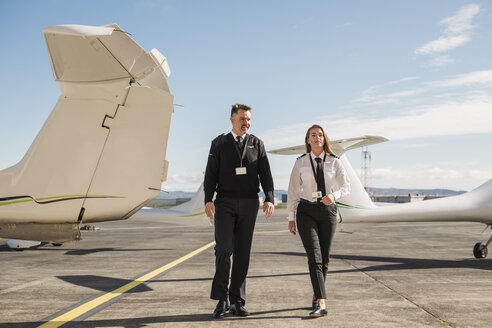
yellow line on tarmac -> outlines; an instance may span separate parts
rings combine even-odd
[[[202,252],[215,245],[215,241],[214,241],[178,259],[139,277],[133,281],[115,290],[109,292],[85,303],[51,320],[39,326],[45,328],[52,328],[59,327],[75,319],[101,305],[113,299],[143,283],[172,268],[181,263]]]

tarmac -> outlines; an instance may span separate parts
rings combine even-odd
[[[276,327],[492,327],[492,259],[474,259],[472,252],[473,244],[490,238],[490,229],[483,233],[484,225],[472,223],[400,223],[357,227],[341,225],[342,231],[336,232],[326,285],[328,316],[316,319],[308,318],[312,292],[305,253],[298,235],[294,236],[287,232],[286,210],[280,209],[268,221],[259,213],[256,225],[247,284],[247,308],[252,314],[246,318],[229,315],[220,320],[213,320],[211,315],[216,303],[209,299],[211,282],[214,272],[213,228],[204,217],[194,217],[167,219],[133,219],[95,224],[100,230],[82,231],[83,240],[58,246],[48,245],[19,252],[8,249],[4,240],[0,240],[0,327]]]

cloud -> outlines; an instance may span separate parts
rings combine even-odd
[[[400,91],[384,94],[377,94],[374,92],[378,90],[377,86],[367,89],[363,92],[363,96],[353,101],[367,104],[376,105],[396,103],[402,98],[412,97],[427,91],[427,89],[421,88]]]
[[[427,55],[436,53],[445,52],[460,46],[468,42],[471,38],[467,35],[459,35],[457,36],[441,37],[434,41],[428,43],[422,46],[415,50],[415,53],[419,55]]]
[[[412,76],[411,77],[407,77],[392,81],[388,82],[387,84],[393,85],[408,81],[410,81],[418,79],[418,77]]]
[[[442,67],[455,61],[448,56],[444,56],[441,54],[468,43],[471,39],[471,31],[474,27],[472,20],[480,11],[480,5],[476,4],[471,4],[461,8],[456,15],[444,19],[439,23],[445,27],[441,36],[437,39],[429,42],[417,48],[414,52],[418,55],[427,55],[436,56],[432,62],[433,67]]]
[[[380,187],[387,188],[391,187],[408,188],[446,188],[464,190],[470,190],[475,188],[484,182],[484,177],[492,177],[492,167],[487,167],[479,169],[467,170],[458,167],[443,165],[438,166],[425,164],[418,164],[405,167],[397,168],[387,167],[373,168],[371,171],[373,181],[378,181],[371,187]],[[457,181],[462,181],[463,184],[457,185]],[[398,185],[394,185],[397,180]]]
[[[349,27],[355,24],[351,23],[353,22],[348,21],[346,22],[342,23],[344,24],[337,25],[337,27]]]
[[[325,127],[331,139],[347,138],[362,135],[381,135],[394,140],[410,139],[423,137],[485,133],[492,133],[492,94],[485,92],[473,91],[460,97],[461,99],[453,101],[448,101],[433,105],[421,106],[409,109],[396,115],[377,118],[368,117],[362,114],[348,113],[343,113],[315,118],[311,121],[273,129],[258,134],[269,148],[277,148],[302,144],[306,129],[315,122]],[[279,139],[278,135],[285,136]]]
[[[436,68],[440,68],[448,65],[456,61],[454,59],[448,55],[435,55],[430,64],[430,66]]]
[[[313,117],[306,121],[258,132],[257,135],[264,140],[269,149],[284,147],[302,144],[306,129],[314,123],[318,123],[325,127],[331,139],[347,138],[362,135],[381,135],[396,140],[410,139],[423,137],[485,133],[492,133],[492,70],[482,70],[454,76],[444,79],[421,83],[413,89],[390,92],[386,94],[378,92],[386,86],[396,82],[416,80],[415,77],[402,79],[371,87],[363,91],[363,95],[354,101],[358,106],[357,110],[345,110],[333,115]],[[376,116],[369,114],[367,106],[384,103],[404,103],[407,109],[398,111],[387,112],[386,116]],[[414,96],[428,94],[432,99]],[[413,105],[408,105],[411,98]]]
[[[468,86],[477,86],[481,85],[484,87],[492,87],[492,70],[485,70],[481,71],[476,71],[465,74],[458,75],[452,78],[441,81],[428,82],[425,84],[435,87],[454,87],[461,86],[459,87]]]
[[[192,191],[196,191],[197,189],[203,181],[204,176],[200,173],[194,173],[192,174],[180,174],[172,175],[168,176],[166,181],[162,185],[162,189],[166,191],[175,191],[177,190],[190,192]]]
[[[422,143],[417,143],[413,144],[410,144],[402,146],[402,148],[425,148],[430,146],[430,144]]]
[[[418,77],[411,76],[413,77],[407,77],[392,81],[382,84],[372,86],[362,91],[362,96],[359,98],[353,101],[354,102],[378,104],[392,103],[395,102],[395,99],[399,99],[400,97],[413,96],[423,91],[420,90],[407,90],[390,93],[383,95],[378,95],[378,92],[382,89],[388,86],[392,86],[397,85],[404,82],[411,81],[418,79]]]
[[[416,88],[404,90],[385,93],[377,93],[380,91],[387,85],[395,84],[395,80],[385,84],[372,86],[363,91],[362,92],[362,96],[354,100],[353,103],[369,105],[376,105],[398,103],[411,97],[412,97],[433,91],[441,91],[442,88],[463,87],[473,87],[492,88],[492,70],[481,70],[459,75],[443,80],[424,82]],[[406,78],[396,81],[410,81]],[[451,94],[447,94],[448,98]],[[411,79],[415,80],[416,78]]]

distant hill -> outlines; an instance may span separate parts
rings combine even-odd
[[[406,195],[410,194],[415,195],[415,194],[422,195],[456,195],[465,193],[467,191],[458,191],[447,189],[410,189],[388,188],[371,188],[369,192],[373,195]]]
[[[167,192],[161,191],[160,195],[155,198],[158,199],[169,199],[188,198],[192,198],[195,193],[195,192],[174,191],[169,191]]]
[[[371,188],[370,191],[372,195],[406,195],[410,194],[429,195],[456,195],[465,193],[467,191],[458,191],[447,189],[411,189],[389,188]],[[277,198],[281,200],[282,194],[287,194],[287,190],[275,190],[274,195]],[[263,196],[263,192],[260,192],[260,195]]]
[[[375,195],[406,195],[410,194],[429,195],[456,195],[461,194],[467,191],[459,191],[447,189],[411,189],[389,188],[371,188],[370,194]],[[173,191],[163,192],[156,198],[161,199],[192,198],[195,192]],[[283,194],[287,194],[287,190],[280,189],[274,191],[274,196],[279,199],[281,199]],[[264,196],[264,192],[260,192],[259,195]]]

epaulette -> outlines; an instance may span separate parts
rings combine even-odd
[[[298,160],[306,155],[306,153],[303,154],[296,159]]]
[[[224,133],[221,134],[212,140],[214,141],[218,140],[220,137],[224,136]]]
[[[329,154],[330,156],[335,158],[339,159],[339,156],[331,154]]]

